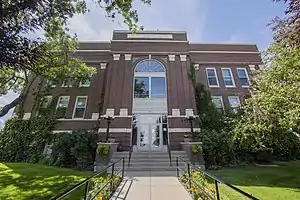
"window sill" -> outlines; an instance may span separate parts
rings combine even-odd
[[[220,88],[219,84],[218,86],[216,85],[215,85],[207,85],[211,88]]]
[[[227,86],[225,85],[226,88],[236,88],[236,86],[235,85],[231,86]]]

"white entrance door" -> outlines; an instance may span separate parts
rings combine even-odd
[[[153,123],[151,124],[147,123],[147,124],[142,123],[139,125],[138,132],[138,141],[137,143],[139,152],[140,151],[161,151],[163,146],[162,127],[161,123]]]

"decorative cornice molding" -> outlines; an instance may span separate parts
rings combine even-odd
[[[125,60],[131,60],[132,54],[125,54],[124,57],[125,55]]]
[[[106,69],[106,67],[107,63],[100,63],[100,69]]]
[[[183,62],[187,61],[187,55],[180,55],[180,61],[185,61]]]
[[[168,55],[169,61],[175,61],[175,55]]]
[[[120,54],[113,54],[113,60],[120,60]]]

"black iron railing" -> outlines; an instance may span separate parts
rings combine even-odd
[[[133,145],[131,145],[129,151],[128,163],[128,167],[130,167],[130,163],[133,150]]]
[[[177,170],[176,170],[178,179],[180,176],[180,172],[184,172],[182,173],[185,174],[187,173],[187,177],[186,178],[188,181],[188,189],[192,189],[192,185],[194,185],[199,189],[200,189],[203,194],[208,198],[212,200],[216,199],[219,200],[220,200],[220,194],[219,185],[222,184],[230,188],[236,192],[250,199],[254,200],[258,200],[258,198],[254,197],[253,196],[238,188],[216,177],[196,166],[187,161],[186,161],[180,157],[176,157],[176,162]],[[214,181],[215,189],[215,197],[210,194],[209,194],[206,192],[207,190],[201,186],[192,178],[191,171],[191,167],[192,167],[198,170],[202,173],[203,176],[206,176],[210,178]],[[179,159],[187,164],[187,168],[186,171],[181,169],[179,166]]]
[[[113,180],[115,176],[119,176],[121,172],[122,173],[121,176],[122,181],[124,177],[124,171],[125,159],[123,158],[120,159],[112,163],[100,171],[96,173],[90,177],[77,184],[64,192],[53,198],[50,200],[59,200],[64,198],[68,196],[75,191],[81,188],[81,186],[85,185],[84,195],[83,199],[86,200],[94,200],[106,187],[110,186],[111,192],[114,187],[114,180]],[[108,170],[111,166],[112,168],[112,170],[110,178],[105,185],[104,185],[100,188],[99,188],[97,192],[91,196],[89,196],[89,185],[93,178],[95,178],[102,175],[107,172],[107,168]],[[121,160],[122,162],[122,168],[115,172],[115,165],[120,162]]]

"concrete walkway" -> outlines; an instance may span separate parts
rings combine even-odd
[[[189,194],[174,175],[174,171],[171,175],[166,175],[166,172],[160,172],[162,173],[156,172],[131,172],[129,175],[127,172],[125,180],[121,184],[111,199],[114,200],[174,200],[193,200]]]

